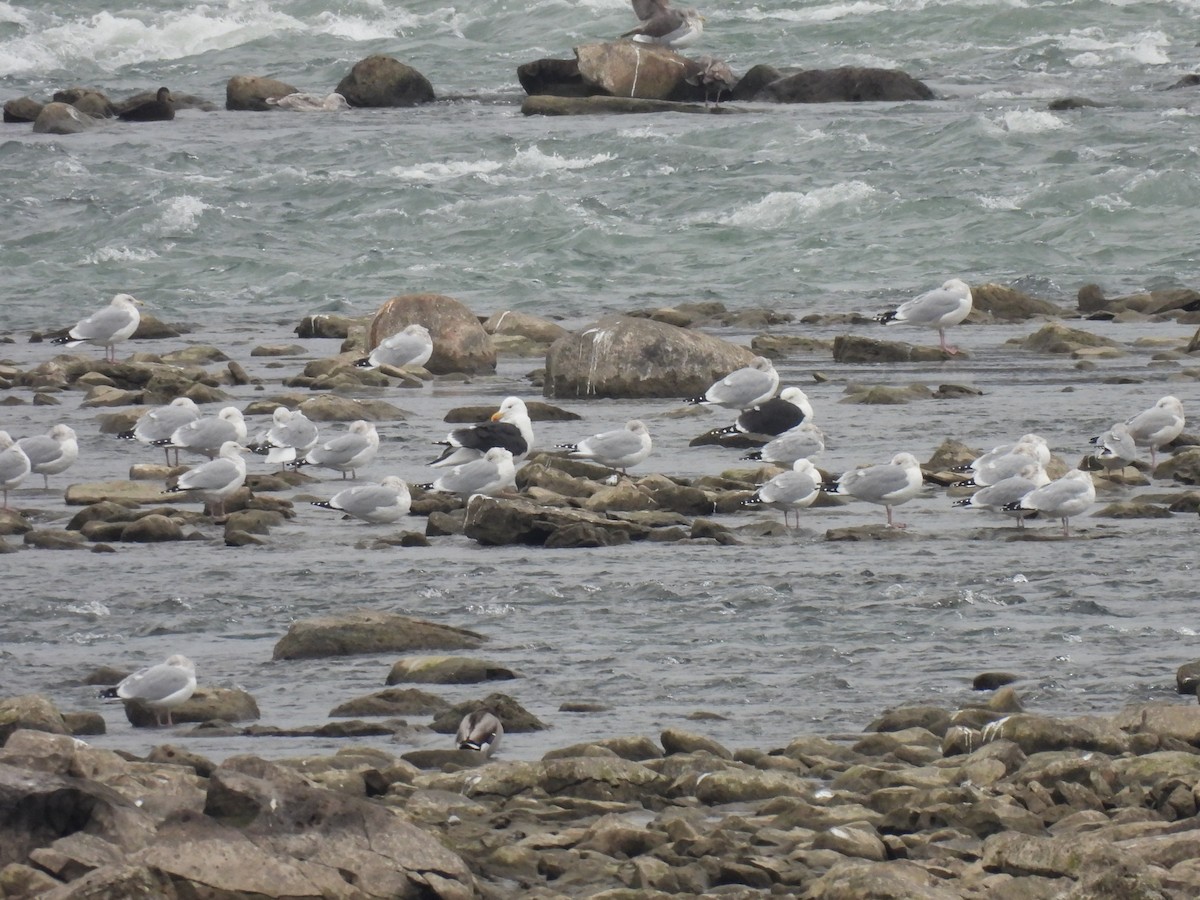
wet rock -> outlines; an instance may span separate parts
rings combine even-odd
[[[932,391],[923,384],[914,384],[904,387],[896,387],[881,385],[861,385],[853,384],[846,387],[846,395],[838,402],[846,404],[865,405],[902,405],[913,401],[932,398]]]
[[[1169,508],[1144,500],[1135,499],[1131,500],[1113,502],[1092,513],[1093,517],[1120,519],[1138,519],[1171,518],[1173,514]]]
[[[0,535],[20,535],[32,530],[34,526],[27,521],[19,511],[12,509],[0,509]],[[71,530],[77,530],[74,526]]]
[[[438,650],[477,649],[487,638],[479,633],[395,614],[368,610],[299,621],[293,624],[286,635],[274,646],[273,659],[305,659],[366,653],[404,652],[414,650]]]
[[[832,850],[844,857],[881,861],[887,859],[887,851],[882,841],[871,827],[848,825],[834,827],[817,833],[812,844],[813,848]]]
[[[1059,317],[1065,312],[1053,303],[1032,297],[1019,290],[1001,285],[989,283],[971,286],[973,310],[990,315],[993,319],[1001,321],[1024,321],[1039,316]]]
[[[1057,98],[1050,101],[1047,105],[1048,111],[1067,111],[1085,108],[1101,108],[1102,104],[1087,98],[1071,96],[1072,97]]]
[[[585,84],[593,86],[601,93],[614,97],[650,100],[673,100],[686,99],[692,92],[685,83],[690,68],[686,59],[666,47],[636,43],[631,40],[580,45],[574,48],[580,77]]]
[[[182,540],[184,536],[182,529],[176,521],[162,514],[149,514],[136,519],[122,527],[119,540],[129,542],[146,543]]]
[[[200,686],[188,700],[172,709],[171,718],[174,723],[205,722],[216,720],[227,722],[257,720],[261,715],[255,699],[246,691],[240,689]],[[158,712],[140,701],[123,701],[127,719],[135,728],[158,727]]]
[[[1160,463],[1153,473],[1156,478],[1170,478],[1177,482],[1191,485],[1200,484],[1200,449],[1193,448],[1181,451],[1174,454]]]
[[[1043,326],[1038,331],[1022,340],[1016,339],[1022,349],[1036,352],[1054,354],[1071,354],[1081,349],[1094,348],[1115,348],[1119,346],[1115,341],[1093,333],[1068,327],[1059,322],[1050,322]]]
[[[545,318],[514,310],[508,310],[495,313],[483,323],[484,330],[490,335],[512,335],[525,337],[542,344],[551,344],[556,340],[569,334],[565,328],[557,323]]]
[[[33,124],[33,133],[61,135],[75,134],[88,130],[96,125],[100,121],[66,103],[50,102],[40,110]]]
[[[622,316],[610,316],[555,342],[547,353],[544,393],[549,397],[667,397],[682,398],[698,396],[714,382],[736,369],[748,365],[754,355],[749,350],[700,333],[649,320]]]
[[[1200,705],[1183,706],[1165,703],[1135,705],[1123,710],[1114,717],[1114,724],[1119,728],[1132,733],[1149,733],[1164,737],[1169,737],[1194,746],[1200,746]]]
[[[461,656],[415,656],[401,659],[394,664],[386,680],[387,685],[402,683],[453,684],[471,684],[496,680],[510,680],[520,677],[519,673],[492,661]]]
[[[389,56],[376,54],[358,61],[336,87],[336,92],[342,94],[352,107],[409,107],[434,101],[435,95],[432,86],[427,78],[415,69]]]
[[[12,734],[20,729],[26,729],[54,734],[65,735],[70,733],[61,713],[46,697],[34,694],[0,699],[0,746],[5,745]]]
[[[561,541],[565,538],[554,536],[577,526],[585,526],[596,540],[606,540],[610,543],[622,543],[646,537],[647,530],[631,523],[608,519],[598,514],[582,510],[548,508],[524,499],[506,499],[476,495],[469,501],[463,534],[484,545],[497,546],[516,544],[545,546],[552,540]],[[574,534],[578,538],[582,531],[577,528]]]
[[[637,762],[664,758],[664,754],[660,746],[645,736],[627,736],[603,739],[583,744],[577,744],[548,751],[543,758],[548,759],[566,758],[576,756],[603,755],[611,755],[624,759]],[[599,754],[591,751],[598,750]]]
[[[704,752],[723,759],[733,759],[733,754],[718,742],[704,736],[676,728],[668,728],[661,733],[660,741],[666,754]]]
[[[42,110],[44,105],[28,97],[21,97],[6,101],[3,106],[3,122],[8,123],[31,123],[35,121]]]
[[[393,716],[424,715],[440,713],[449,707],[449,703],[440,697],[415,689],[390,689],[341,703],[330,711],[329,717]]]
[[[47,530],[36,529],[25,533],[23,537],[23,543],[27,546],[47,550],[69,550],[84,549],[87,541],[86,537],[78,532]]]
[[[247,75],[235,75],[228,80],[226,87],[226,109],[241,111],[271,111],[274,107],[266,103],[266,99],[276,99],[298,91],[296,87],[282,81],[267,77]]]
[[[361,419],[370,422],[402,421],[408,416],[403,410],[385,401],[376,399],[362,400],[330,394],[323,394],[301,402],[298,408],[306,417],[315,422],[353,422]]]
[[[916,346],[904,342],[880,340],[853,335],[840,335],[833,340],[833,358],[835,362],[850,363],[921,362],[940,362],[955,358],[938,347]]]
[[[461,372],[470,374],[495,372],[496,363],[495,349],[489,336],[472,313],[459,301],[447,296],[427,293],[393,297],[382,305],[371,321],[368,331],[368,349],[374,348],[384,339],[411,324],[421,324],[429,330],[434,343],[433,353],[425,367],[434,374]]]
[[[345,339],[351,330],[357,327],[365,326],[370,320],[326,314],[319,314],[304,317],[294,331],[301,338],[334,338]]]
[[[429,727],[434,731],[441,734],[455,734],[463,717],[480,708],[484,708],[493,712],[501,721],[506,733],[521,733],[541,731],[549,727],[510,696],[500,693],[492,693],[483,699],[463,702],[439,712]]]
[[[1200,686],[1200,660],[1182,665],[1178,668],[1176,674],[1177,691],[1181,694],[1197,695],[1197,686]]]

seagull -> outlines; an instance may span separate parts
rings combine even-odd
[[[673,49],[681,49],[693,45],[702,36],[705,19],[695,8],[674,8],[665,0],[638,0],[633,6],[640,19],[639,26],[624,33],[620,37],[630,37],[634,42],[657,44]]]
[[[1005,453],[997,453],[990,451],[972,464],[973,470],[973,477],[962,484],[969,485],[988,486],[1019,473],[1029,461],[1036,462],[1041,469],[1049,458],[1049,451],[1046,445],[1023,439],[1011,446]]]
[[[454,493],[466,498],[476,494],[493,495],[515,487],[515,471],[512,452],[499,446],[488,449],[483,457],[457,466],[433,482],[421,486],[427,490],[438,492]]]
[[[176,654],[171,656],[163,663],[141,669],[128,676],[115,686],[101,691],[100,698],[140,701],[155,711],[158,725],[173,725],[171,710],[189,700],[196,688],[195,664],[185,656]],[[164,712],[166,719],[163,723]]]
[[[243,454],[251,451],[231,439],[223,444],[216,458],[188,470],[178,477],[175,486],[167,488],[165,493],[182,492],[193,492],[212,505],[212,515],[215,520],[224,516],[224,504],[244,483],[247,469]]]
[[[796,527],[799,528],[799,511],[812,505],[821,492],[822,478],[815,466],[808,459],[797,459],[790,470],[775,476],[760,486],[754,497],[742,501],[745,506],[762,505],[782,510],[785,523],[785,528],[789,526],[788,513],[794,510],[796,514]]]
[[[805,421],[775,438],[759,449],[750,452],[741,459],[774,463],[783,466],[790,466],[802,458],[810,458],[824,451],[825,447],[824,434],[817,426],[810,422]]]
[[[3,492],[3,508],[8,509],[8,494],[10,490],[21,484],[30,473],[31,467],[30,460],[18,444],[4,431],[0,431],[0,488]]]
[[[1097,447],[1092,457],[1106,470],[1122,469],[1137,458],[1136,444],[1127,425],[1123,423],[1117,423],[1104,433],[1090,440]]]
[[[531,421],[525,404],[519,397],[511,396],[505,399],[488,421],[471,426],[456,429],[448,434],[446,440],[437,442],[445,447],[441,455],[429,464],[435,467],[451,467],[479,459],[492,447],[501,447],[511,452],[515,461],[524,458],[533,447],[534,439]]]
[[[343,511],[348,515],[373,524],[384,524],[394,522],[409,513],[411,506],[411,496],[406,481],[396,476],[387,476],[378,484],[362,484],[338,492],[327,501],[316,501],[311,505],[323,508]]]
[[[257,453],[266,456],[269,463],[278,463],[282,466],[305,454],[315,446],[318,440],[318,428],[302,411],[280,406],[273,411],[273,424],[253,449]]]
[[[738,417],[734,425],[715,430],[716,434],[744,434],[754,436],[775,437],[813,418],[814,412],[806,394],[799,387],[789,387],[782,390],[778,396],[766,400],[742,412]]]
[[[500,719],[491,711],[484,709],[478,709],[463,717],[458,727],[455,739],[459,749],[476,751],[488,757],[498,749],[504,730]]]
[[[770,360],[756,355],[748,365],[731,373],[708,388],[704,395],[688,400],[693,404],[709,404],[731,409],[746,410],[771,398],[779,386],[779,376]]]
[[[1096,497],[1094,483],[1091,475],[1078,469],[1072,469],[1062,477],[1030,492],[1020,499],[1003,507],[1009,511],[1037,511],[1062,520],[1063,536],[1069,537],[1069,518],[1080,514],[1090,507]]]
[[[296,460],[291,464],[294,469],[306,465],[316,465],[340,471],[344,480],[349,472],[352,478],[356,478],[358,469],[370,463],[376,455],[380,439],[374,425],[364,420],[357,420],[351,424],[347,432],[339,436],[314,447],[302,458]]]
[[[973,472],[988,467],[998,458],[1009,455],[1020,445],[1026,453],[1032,447],[1039,464],[1044,467],[1050,464],[1051,454],[1048,444],[1043,437],[1034,433],[1023,434],[1015,443],[999,445],[984,453],[967,465],[953,467],[952,471],[969,471]]]
[[[118,439],[137,440],[146,444],[162,446],[166,457],[166,464],[170,466],[170,453],[174,448],[176,465],[178,465],[178,447],[170,447],[170,439],[176,430],[200,418],[199,407],[188,397],[178,397],[169,404],[152,409],[141,416],[134,429],[117,434]]]
[[[53,344],[65,344],[69,349],[84,343],[90,343],[106,347],[106,361],[116,361],[115,345],[129,338],[136,330],[140,322],[139,307],[142,303],[128,294],[121,293],[114,296],[109,305],[81,320],[70,329],[67,336],[53,339]]]
[[[903,452],[895,455],[889,463],[852,470],[844,473],[833,488],[833,492],[885,506],[888,526],[904,528],[903,524],[896,525],[893,520],[892,508],[913,498],[919,493],[923,485],[923,476],[918,462],[912,454]]]
[[[202,454],[214,458],[226,442],[232,441],[240,445],[246,441],[247,430],[243,415],[237,407],[229,406],[220,410],[216,415],[197,418],[180,426],[173,431],[168,439],[153,441],[154,445],[178,450],[183,449]]]
[[[894,322],[937,328],[939,333],[939,346],[945,352],[952,355],[959,353],[958,348],[947,345],[945,338],[945,328],[961,323],[972,311],[972,296],[969,286],[962,280],[952,279],[947,281],[939,288],[926,292],[894,309],[876,317],[877,321],[884,323]]]
[[[356,361],[354,366],[373,369],[385,364],[397,368],[408,366],[424,366],[432,356],[433,342],[429,331],[425,326],[418,324],[410,324],[400,331],[382,340],[367,356]]]
[[[1140,447],[1148,447],[1151,454],[1151,469],[1156,468],[1156,451],[1177,438],[1182,432],[1185,422],[1185,418],[1181,401],[1173,396],[1164,396],[1152,407],[1136,415],[1125,423],[1135,444]]]
[[[48,475],[61,473],[71,466],[77,459],[79,450],[75,431],[64,423],[52,426],[47,435],[26,437],[18,440],[17,444],[29,459],[30,471],[35,474],[42,474],[44,479],[44,487],[48,488]]]
[[[639,420],[630,420],[623,429],[613,430],[596,434],[575,444],[559,444],[558,448],[567,450],[572,458],[595,460],[600,464],[627,474],[627,468],[639,464],[647,458],[652,448],[652,441],[645,424]]]
[[[304,112],[321,111],[333,111],[348,110],[350,106],[345,96],[337,92],[333,92],[327,95],[303,92],[295,92],[281,97],[271,97],[265,98],[265,103],[283,110]]]
[[[703,87],[705,92],[705,109],[709,107],[709,88],[716,87],[716,97],[713,103],[713,109],[718,109],[722,92],[731,92],[736,85],[738,80],[727,63],[723,61],[710,56],[704,56],[697,61],[702,66],[696,73],[685,78],[689,84]]]
[[[1029,511],[1022,509],[1009,509],[1010,504],[1017,503],[1034,490],[1049,483],[1050,479],[1037,460],[1029,458],[1016,473],[978,490],[971,496],[954,502],[953,506],[983,509],[1017,516],[1018,528],[1024,528],[1024,519],[1030,515]]]

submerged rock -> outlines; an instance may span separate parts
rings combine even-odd
[[[475,649],[488,639],[475,632],[395,614],[370,610],[364,610],[340,615],[303,620],[294,623],[283,638],[274,646],[273,659],[306,659],[367,653],[441,649]]]
[[[288,83],[268,77],[249,75],[234,75],[228,81],[226,87],[226,109],[240,111],[270,111],[275,108],[267,103],[267,99],[274,99],[298,92],[297,88]]]
[[[414,68],[386,55],[372,55],[355,63],[351,70],[337,85],[335,92],[342,95],[352,107],[409,107],[435,101],[434,91],[428,79]]]

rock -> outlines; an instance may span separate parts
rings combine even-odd
[[[1180,666],[1176,671],[1177,692],[1181,694],[1197,695],[1197,686],[1200,686],[1200,661],[1194,661]]]
[[[1151,733],[1163,737],[1169,737],[1194,746],[1200,746],[1200,706],[1194,705],[1187,706],[1165,703],[1152,703],[1134,706],[1123,710],[1114,717],[1114,724],[1125,731],[1133,733]]]
[[[690,73],[688,61],[674,51],[662,46],[621,40],[609,42],[586,44],[574,48],[580,77],[585,84],[595,87],[599,92],[613,97],[655,100],[677,100],[690,98],[694,93],[685,81]]]
[[[33,124],[33,133],[63,135],[76,134],[91,128],[99,121],[68,104],[52,102],[42,108]]]
[[[1186,449],[1178,452],[1159,464],[1153,473],[1156,478],[1170,478],[1177,482],[1191,485],[1200,484],[1200,449]]]
[[[121,541],[144,543],[181,540],[185,538],[182,530],[176,521],[162,514],[149,514],[134,520],[122,528],[120,535]]]
[[[549,508],[525,499],[508,499],[475,495],[468,503],[464,531],[467,537],[487,546],[522,544],[537,546],[581,546],[578,542],[586,528],[589,539],[604,542],[600,544],[581,544],[585,546],[606,546],[646,537],[648,529],[626,522],[609,519],[602,515],[582,510]]]
[[[990,283],[971,286],[973,310],[989,314],[992,318],[1002,321],[1024,321],[1037,316],[1063,316],[1064,310],[1052,303],[1031,297],[1023,292],[1006,286]]]
[[[882,841],[872,828],[864,825],[858,826],[836,826],[817,833],[812,842],[813,849],[826,849],[835,851],[845,857],[882,861],[887,858],[887,851]]]
[[[808,70],[784,77],[765,86],[754,95],[753,99],[762,102],[799,103],[884,101],[914,101],[934,99],[934,94],[925,84],[901,71],[875,68],[842,67],[828,70]]]
[[[300,338],[331,338],[346,339],[353,328],[367,325],[370,320],[325,314],[319,314],[304,317],[294,331]]]
[[[833,358],[835,362],[848,363],[917,362],[938,362],[954,358],[936,346],[914,346],[903,342],[878,340],[854,335],[843,334],[835,337],[833,347]]]
[[[478,648],[488,638],[477,633],[395,614],[368,610],[334,616],[302,620],[293,624],[286,635],[274,646],[273,659],[306,659],[367,653],[403,652],[413,650],[450,650]]]
[[[1119,345],[1114,341],[1092,333],[1068,327],[1059,322],[1049,322],[1035,333],[1020,341],[1021,348],[1035,352],[1058,354],[1072,353],[1082,348],[1115,348]]]
[[[390,689],[341,703],[329,712],[329,717],[396,716],[437,714],[449,708],[449,703],[438,696],[414,689]]]
[[[723,759],[732,759],[733,755],[730,751],[719,743],[707,737],[675,728],[667,728],[659,737],[666,754],[705,752]]]
[[[455,734],[463,717],[482,707],[492,711],[501,721],[506,733],[525,733],[546,730],[548,726],[511,697],[501,693],[493,693],[481,700],[473,700],[460,703],[438,713],[430,725],[431,730],[441,734]]]
[[[342,94],[352,107],[409,107],[436,100],[433,89],[427,78],[415,69],[391,57],[383,55],[372,55],[356,63],[351,70],[337,85],[336,92]]]
[[[226,88],[226,109],[241,111],[271,111],[274,107],[266,103],[267,98],[274,99],[299,91],[288,83],[267,77],[247,75],[235,75],[228,80]]]
[[[77,532],[46,530],[35,529],[25,533],[23,537],[23,543],[27,546],[48,550],[66,550],[83,549],[86,542],[85,536]]]
[[[975,676],[972,683],[972,689],[979,691],[990,691],[1020,680],[1020,676],[1016,674],[1007,672],[985,672]]]
[[[5,745],[12,734],[18,730],[25,729],[61,735],[69,734],[70,732],[59,710],[46,698],[40,695],[34,694],[0,699],[0,746]]]
[[[585,397],[630,398],[661,397],[686,398],[700,395],[717,380],[749,363],[754,357],[750,350],[701,333],[654,321],[623,316],[609,316],[573,334],[556,341],[547,353],[544,393],[549,397]]]
[[[923,384],[914,384],[903,387],[897,387],[881,385],[863,385],[853,384],[846,387],[846,395],[838,402],[847,404],[864,405],[903,405],[916,400],[931,398],[932,392]]]
[[[490,335],[517,335],[528,338],[539,343],[551,344],[556,340],[569,334],[565,328],[557,323],[545,318],[514,310],[508,310],[495,313],[483,323],[484,330]]]
[[[28,97],[21,97],[4,102],[3,108],[3,122],[8,123],[30,123],[35,122],[44,105]]]
[[[393,666],[385,682],[389,685],[400,683],[453,684],[472,684],[486,681],[515,679],[520,676],[512,670],[491,661],[460,656],[416,656],[399,659]]]
[[[247,692],[241,689],[200,686],[188,700],[170,710],[173,723],[196,722],[200,723],[218,720],[229,722],[256,720],[261,716],[255,699]],[[157,711],[139,701],[123,701],[127,720],[135,727],[158,727]]]
[[[374,348],[384,339],[411,324],[422,324],[429,330],[434,343],[434,351],[425,368],[436,375],[457,372],[473,374],[496,371],[496,354],[490,338],[477,319],[461,302],[447,296],[427,293],[393,297],[382,305],[371,321],[368,331],[368,349]]]
[[[1087,98],[1071,96],[1051,100],[1047,105],[1048,111],[1067,111],[1085,108],[1101,108],[1102,104]]]
[[[373,399],[362,400],[331,394],[322,394],[301,402],[298,408],[306,417],[315,422],[353,422],[361,419],[370,422],[393,421],[402,421],[407,418],[407,414],[399,408],[383,400]]]

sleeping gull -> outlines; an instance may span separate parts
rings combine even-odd
[[[760,486],[754,497],[742,501],[745,506],[762,505],[782,510],[786,528],[789,524],[788,513],[794,510],[796,514],[796,527],[799,528],[799,511],[812,505],[820,494],[822,482],[821,475],[813,464],[806,459],[797,459],[791,470],[775,476]]]
[[[295,460],[291,465],[294,469],[306,465],[315,465],[340,471],[344,480],[349,472],[351,478],[357,478],[357,470],[370,463],[376,455],[380,440],[374,425],[364,420],[357,420],[350,425],[346,433],[313,447],[303,458]]]
[[[1156,467],[1156,451],[1174,440],[1181,434],[1185,424],[1185,419],[1181,401],[1173,396],[1164,396],[1152,407],[1136,415],[1125,423],[1136,446],[1149,448],[1151,455],[1151,471]]]
[[[189,700],[196,688],[195,664],[186,657],[178,654],[169,657],[165,662],[139,670],[128,676],[114,687],[100,691],[100,697],[142,702],[154,710],[158,725],[173,725],[171,710]],[[163,723],[164,712],[166,719]]]
[[[165,492],[186,492],[195,493],[211,505],[211,514],[215,519],[224,516],[224,502],[244,484],[247,469],[243,454],[251,451],[231,440],[222,445],[216,458],[188,470],[179,476],[174,486],[167,488]]]
[[[485,756],[489,756],[498,749],[504,730],[500,720],[492,711],[481,708],[470,713],[461,720],[456,735],[455,740],[459,749],[479,752]]]
[[[843,474],[834,488],[833,492],[885,506],[888,527],[906,527],[893,522],[892,508],[911,499],[921,491],[923,484],[923,477],[918,461],[912,454],[903,452],[895,455],[888,464],[876,465],[849,471]]]
[[[718,109],[722,92],[731,92],[736,85],[738,81],[728,64],[722,60],[709,56],[704,56],[697,61],[701,68],[692,75],[687,76],[685,80],[690,84],[703,87],[705,95],[704,100],[706,110],[709,104],[709,91],[711,87],[716,87],[716,95],[713,108]]]
[[[519,397],[511,396],[506,398],[488,421],[471,426],[456,429],[449,433],[444,441],[435,442],[445,447],[441,455],[429,464],[435,467],[451,467],[479,459],[491,448],[500,447],[509,451],[515,460],[523,459],[532,448],[534,439],[531,421],[525,404]]]
[[[136,330],[140,321],[140,314],[137,307],[142,303],[130,295],[124,293],[115,295],[109,305],[81,320],[69,330],[68,336],[54,339],[52,343],[65,345],[70,348],[86,342],[105,347],[107,361],[116,362],[115,345],[129,338]]]
[[[945,338],[945,328],[961,323],[972,311],[972,296],[969,286],[962,280],[952,279],[947,281],[939,288],[926,292],[894,309],[876,317],[881,323],[896,322],[920,326],[937,328],[939,333],[939,345],[943,351],[952,355],[958,353],[958,348],[947,345]]]
[[[639,26],[624,33],[620,37],[629,37],[636,42],[658,44],[673,49],[681,49],[692,45],[702,36],[705,19],[695,8],[673,8],[667,0],[635,0],[633,7],[640,21]]]
[[[749,452],[743,459],[774,463],[783,466],[790,466],[800,459],[806,459],[819,454],[825,450],[824,434],[817,426],[810,422],[806,421],[775,438],[759,449]]]
[[[425,489],[438,492],[454,493],[466,498],[476,494],[492,495],[515,487],[515,470],[512,453],[504,448],[494,447],[486,451],[483,457],[457,466],[430,484],[422,485]]]
[[[781,391],[778,397],[769,398],[742,412],[732,426],[714,430],[714,434],[744,434],[752,436],[775,437],[813,418],[814,412],[806,394],[798,387],[788,387]]]
[[[274,410],[272,426],[253,448],[255,452],[266,456],[269,463],[278,463],[282,466],[305,454],[315,446],[318,440],[318,428],[302,411],[280,406]]]
[[[569,455],[574,458],[593,460],[600,464],[627,474],[627,468],[639,464],[647,458],[652,448],[652,441],[645,424],[638,420],[630,420],[623,429],[613,430],[596,434],[575,444],[559,444],[559,448],[570,451]]]
[[[1023,434],[1015,443],[999,445],[984,453],[967,465],[954,467],[953,471],[969,471],[973,472],[988,467],[997,459],[1011,454],[1018,446],[1022,446],[1022,452],[1028,453],[1031,447],[1035,456],[1042,467],[1048,466],[1051,460],[1051,453],[1047,442],[1041,436],[1034,433]]]
[[[1023,438],[1003,453],[989,452],[972,463],[973,476],[963,484],[988,486],[1019,473],[1029,461],[1034,461],[1041,469],[1049,458],[1049,451],[1044,442],[1040,444]],[[1043,457],[1043,447],[1046,453]]]
[[[265,97],[265,104],[284,110],[306,112],[348,110],[350,106],[345,96],[337,92],[333,92],[326,95],[306,92],[295,92],[279,97]]]
[[[1019,500],[1007,505],[1005,509],[1011,511],[1037,511],[1062,520],[1063,536],[1069,537],[1069,519],[1087,510],[1095,500],[1095,488],[1091,474],[1073,468],[1062,477],[1030,492]]]
[[[378,484],[364,484],[348,488],[338,492],[327,501],[315,501],[311,505],[323,508],[342,511],[351,516],[373,524],[384,524],[394,522],[409,513],[411,506],[411,496],[406,481],[396,476],[387,476]]]
[[[46,435],[33,436],[20,439],[17,444],[29,459],[31,473],[44,475],[44,487],[48,488],[48,475],[62,473],[78,459],[78,446],[76,434],[73,429],[63,423],[52,427]]]
[[[166,457],[166,464],[170,465],[170,450],[175,449],[175,461],[178,466],[178,447],[170,447],[170,439],[177,429],[200,418],[200,411],[194,401],[186,397],[178,397],[169,404],[152,409],[141,416],[132,430],[119,433],[117,438],[129,440],[135,439],[145,444],[162,446]]]
[[[429,331],[425,326],[418,324],[410,324],[401,331],[387,337],[371,350],[369,355],[356,361],[355,366],[365,368],[374,368],[384,365],[400,368],[406,366],[424,366],[432,356],[433,342]]]
[[[693,404],[711,404],[731,409],[746,410],[773,397],[779,383],[779,376],[770,360],[756,355],[749,365],[733,372],[716,382],[701,396],[688,400]]]
[[[29,459],[17,443],[4,431],[0,431],[0,488],[3,492],[4,501],[3,508],[8,509],[8,494],[10,490],[18,486],[30,474],[31,468]]]
[[[1090,440],[1096,447],[1093,456],[1097,463],[1107,470],[1121,469],[1133,462],[1137,456],[1136,445],[1127,425],[1123,423],[1117,423],[1104,433]]]
[[[243,415],[237,407],[229,406],[222,409],[215,415],[198,418],[186,423],[175,429],[168,439],[152,442],[157,446],[188,450],[214,458],[226,442],[244,443],[247,436],[247,430]]]
[[[1023,528],[1025,518],[1031,514],[1028,510],[1019,509],[1008,509],[1010,505],[1018,502],[1032,491],[1049,483],[1049,478],[1037,460],[1031,458],[1025,461],[1017,472],[977,491],[971,496],[954,502],[953,506],[983,509],[1017,516],[1018,528]]]

